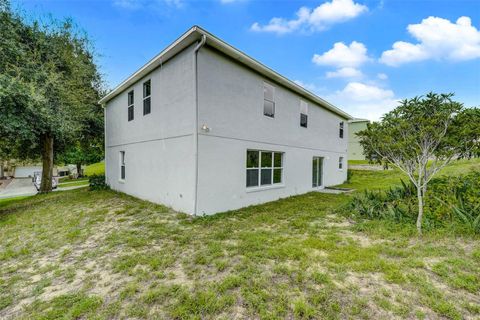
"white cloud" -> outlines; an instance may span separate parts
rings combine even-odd
[[[369,60],[367,53],[367,49],[364,44],[354,41],[348,46],[342,42],[338,42],[334,44],[333,48],[326,52],[322,54],[314,54],[312,60],[315,64],[320,65],[334,66],[339,68],[348,67],[357,67]]]
[[[350,45],[346,45],[342,42],[338,42],[334,44],[333,48],[321,54],[314,54],[312,61],[318,65],[332,66],[339,68],[335,71],[330,71],[326,73],[326,78],[359,78],[363,76],[362,72],[357,68],[371,59],[367,56],[367,49],[364,44],[354,41]]]
[[[368,10],[367,6],[357,3],[352,0],[333,0],[330,2],[325,2],[312,10],[312,9],[305,7],[301,7],[296,13],[296,19],[287,20],[289,19],[275,17],[270,20],[268,24],[262,25],[256,22],[251,26],[251,30],[259,32],[271,32],[279,34],[291,33],[295,31],[322,31],[334,24],[346,21],[354,18],[367,11]]]
[[[378,79],[382,80],[386,80],[388,79],[388,75],[384,73],[378,73],[377,76]]]
[[[457,61],[475,59],[480,57],[480,31],[475,28],[471,23],[471,18],[463,16],[457,19],[455,24],[446,19],[431,16],[422,20],[421,24],[414,24],[408,25],[407,30],[419,43],[414,43],[399,41],[394,43],[391,50],[384,51],[379,62],[392,66],[397,66],[405,63],[424,60],[428,59]]]
[[[336,71],[332,71],[326,72],[326,78],[359,78],[363,77],[363,75],[361,71],[355,68],[349,67],[343,67],[345,68],[341,68]]]
[[[373,120],[379,120],[386,112],[391,111],[394,107],[398,105],[398,99],[396,99],[393,90],[385,89],[376,86],[358,82],[349,82],[344,88],[326,97],[330,101],[353,116]]]

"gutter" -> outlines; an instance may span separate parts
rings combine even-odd
[[[198,199],[198,151],[198,114],[199,116],[198,107],[198,70],[197,65],[198,67],[197,59],[199,50],[205,45],[207,38],[205,34],[203,34],[201,39],[194,49],[194,58],[193,62],[194,74],[194,92],[195,108],[194,139],[194,143],[195,153],[194,157],[195,167],[195,177],[194,200],[194,211],[193,215],[195,216],[197,215]]]

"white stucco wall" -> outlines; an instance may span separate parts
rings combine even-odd
[[[274,119],[263,115],[263,77],[228,58],[208,48],[202,48],[199,53],[198,65],[199,91],[199,129],[204,124],[210,128],[209,132],[200,131],[199,142],[198,214],[207,214],[234,209],[254,204],[275,200],[279,198],[312,191],[312,160],[314,156],[324,157],[324,185],[328,186],[342,183],[346,179],[347,147],[348,128],[347,121],[309,101],[303,100],[309,103],[308,116],[308,128],[300,127],[300,96],[271,82],[275,87],[276,110]],[[284,166],[283,185],[254,191],[246,187],[246,149],[255,149],[284,152]],[[339,124],[341,120],[345,122],[344,139],[339,138]],[[338,170],[338,160],[340,156],[344,157],[344,170]]]
[[[110,101],[106,106],[106,172],[107,182],[112,189],[136,196],[143,199],[167,205],[177,210],[193,214],[195,177],[194,172],[194,105],[193,50],[192,46],[176,56]],[[143,82],[151,78],[151,113],[143,116]],[[133,89],[135,93],[135,114],[133,122],[127,120],[127,93]],[[119,151],[126,151],[126,177],[125,182],[120,182]]]

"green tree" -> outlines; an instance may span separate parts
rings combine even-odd
[[[51,182],[53,170],[54,154],[61,152],[80,139],[85,129],[86,118],[99,113],[95,110],[100,108],[97,104],[100,95],[101,81],[94,59],[93,49],[87,37],[75,27],[71,20],[60,21],[50,20],[44,24],[38,21],[29,22],[23,17],[11,10],[7,1],[0,0],[0,124],[0,136],[3,141],[7,141],[16,147],[16,156],[26,159],[42,159],[42,183],[39,192],[49,192],[52,188]]]
[[[452,100],[453,94],[440,94],[430,93],[424,96],[403,100],[398,107],[384,116],[380,122],[375,122],[368,125],[366,130],[359,132],[360,142],[366,151],[366,155],[372,160],[391,163],[407,175],[411,182],[416,186],[418,202],[418,213],[416,226],[420,235],[422,230],[424,197],[427,191],[427,185],[434,175],[456,157],[463,157],[478,148],[479,126],[468,121],[471,112],[478,116],[478,111],[466,111],[461,104]]]
[[[103,109],[99,107],[93,109],[92,112],[85,116],[82,120],[82,130],[80,133],[80,138],[74,143],[68,145],[58,156],[58,161],[67,164],[75,164],[77,168],[77,172],[80,178],[81,174],[82,176],[81,167],[83,164],[87,165],[101,161],[104,157],[104,130]]]

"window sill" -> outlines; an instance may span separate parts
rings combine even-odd
[[[125,182],[124,178],[123,181],[121,178],[120,180],[119,178],[118,182],[124,184]]]
[[[246,191],[247,193],[263,191],[266,190],[284,188],[285,186],[285,184],[281,183],[277,184],[263,186],[255,187],[247,187]]]

